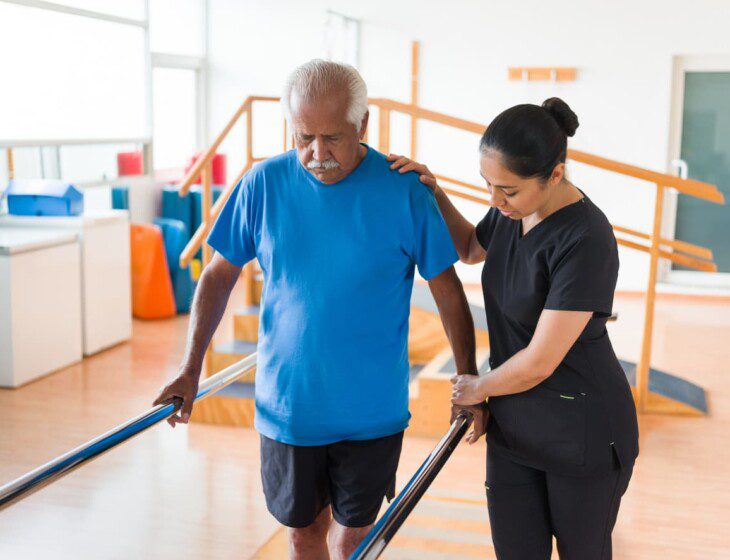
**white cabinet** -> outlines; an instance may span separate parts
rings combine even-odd
[[[0,232],[4,227],[21,228],[37,231],[50,229],[67,231],[78,236],[81,249],[80,271],[81,277],[81,300],[83,348],[84,355],[90,355],[113,345],[131,338],[132,323],[131,300],[130,243],[128,211],[105,211],[74,217],[27,217],[6,215],[0,218]]]
[[[82,358],[80,249],[76,234],[67,231],[47,230],[35,230],[1,227],[0,232],[0,387],[16,387],[58,369],[78,361]]]

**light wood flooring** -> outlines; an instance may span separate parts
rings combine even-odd
[[[0,514],[0,559],[250,559],[268,543],[275,546],[279,527],[265,509],[259,474],[258,436],[251,430],[196,424],[174,429],[159,425]],[[730,301],[696,300],[660,296],[657,307],[653,366],[686,377],[704,386],[709,393],[710,415],[704,418],[641,417],[641,454],[614,533],[615,559],[730,559]],[[134,321],[134,339],[17,390],[0,390],[0,483],[4,483],[108,429],[147,408],[160,385],[175,374],[184,343],[187,317],[151,322]],[[461,445],[384,557],[398,559],[493,558],[483,490],[485,448],[482,442],[472,447]],[[609,327],[619,356],[636,361],[639,352],[643,301],[639,296],[617,296],[618,322]],[[404,484],[434,445],[434,440],[408,437],[399,471],[399,485]],[[230,337],[230,318],[224,318],[219,338]]]

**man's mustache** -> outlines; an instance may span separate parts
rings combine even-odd
[[[307,169],[322,169],[326,170],[339,168],[340,164],[332,158],[326,160],[320,161],[314,159],[307,163]]]

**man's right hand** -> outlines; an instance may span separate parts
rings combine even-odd
[[[164,404],[172,404],[178,399],[182,401],[182,405],[176,414],[171,415],[167,420],[171,427],[175,427],[176,423],[180,423],[184,424],[188,423],[192,410],[194,401],[198,390],[199,378],[195,375],[184,372],[177,377],[161,389],[159,394],[153,403],[153,406]]]

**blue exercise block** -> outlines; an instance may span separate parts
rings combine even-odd
[[[177,312],[182,313],[189,313],[194,288],[189,269],[182,269],[179,265],[179,258],[188,240],[186,233],[185,226],[181,220],[177,220],[165,218],[155,218],[153,223],[162,229],[168,268],[172,282]]]
[[[7,188],[8,212],[13,215],[36,216],[75,216],[83,213],[83,194],[72,184],[59,181],[37,180],[11,180]]]
[[[200,185],[193,185],[190,190],[191,202],[191,232],[194,233],[200,227],[201,223],[202,199],[202,189]],[[213,205],[221,194],[223,189],[223,185],[212,185],[212,193]],[[202,258],[200,249],[196,255],[196,258]]]
[[[128,186],[113,186],[111,191],[112,201],[112,208],[120,210],[129,210],[129,190]]]
[[[178,220],[182,222],[184,226],[187,240],[189,240],[194,230],[192,226],[192,198],[189,194],[181,198],[178,193],[179,191],[179,185],[168,185],[163,187],[162,196],[161,214],[163,218]]]
[[[190,190],[191,200],[191,222],[192,226],[191,231],[193,234],[201,224],[202,196],[202,189],[200,185],[193,185]],[[212,188],[212,203],[214,204],[220,196],[223,189],[223,185],[214,185]]]

